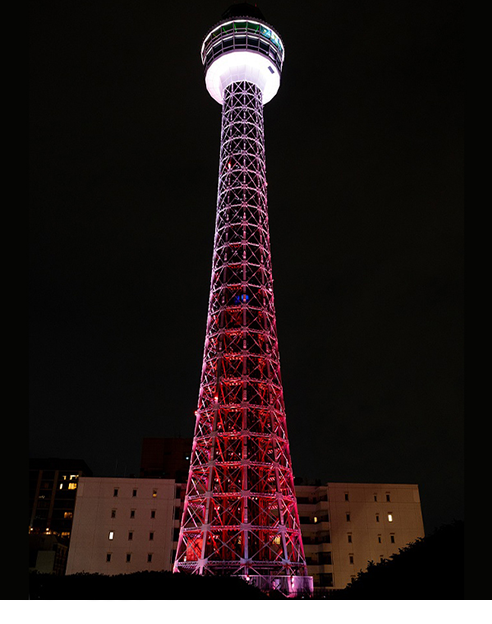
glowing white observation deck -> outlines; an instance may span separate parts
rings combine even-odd
[[[207,33],[202,46],[201,55],[205,70],[205,79],[208,92],[218,103],[223,104],[225,89],[234,82],[249,82],[254,84],[261,90],[263,104],[268,103],[276,94],[279,88],[284,55],[284,46],[278,33],[264,21],[257,18],[239,17],[221,21]]]

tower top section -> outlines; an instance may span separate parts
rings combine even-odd
[[[223,103],[225,89],[234,82],[251,82],[261,90],[263,104],[268,103],[276,94],[279,88],[284,55],[284,46],[279,34],[264,20],[261,11],[256,7],[244,3],[231,6],[222,16],[222,20],[207,32],[201,48],[201,56],[204,67],[206,87],[210,95],[219,103]]]

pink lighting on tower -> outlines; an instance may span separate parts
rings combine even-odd
[[[263,113],[263,105],[274,97],[279,87],[284,55],[282,39],[264,20],[257,8],[241,3],[232,6],[217,25],[208,32],[202,47],[206,86],[211,96],[222,105],[222,120],[217,209],[211,283],[204,353],[192,452],[174,571],[182,573],[238,576],[264,590],[277,589],[288,595],[312,592],[312,577],[308,576],[301,536],[287,431],[276,326],[267,203]]]

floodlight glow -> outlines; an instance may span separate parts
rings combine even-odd
[[[235,82],[249,82],[255,84],[263,93],[263,105],[272,100],[280,87],[280,74],[272,61],[263,55],[253,51],[245,50],[243,51],[234,51],[224,54],[215,60],[208,69],[205,81],[208,92],[218,103],[222,104],[224,100],[224,92],[227,87]]]

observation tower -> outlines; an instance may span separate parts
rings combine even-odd
[[[213,260],[204,354],[192,451],[174,572],[208,575],[232,575],[241,577],[263,590],[277,589],[287,595],[312,592],[312,579],[307,573],[299,521],[287,431],[276,327],[268,218],[263,115],[263,106],[275,96],[279,88],[285,48],[279,35],[265,20],[259,9],[248,4],[235,4],[222,15],[222,20],[207,33],[201,51],[206,86],[210,94],[222,107],[222,117],[218,193]]]

